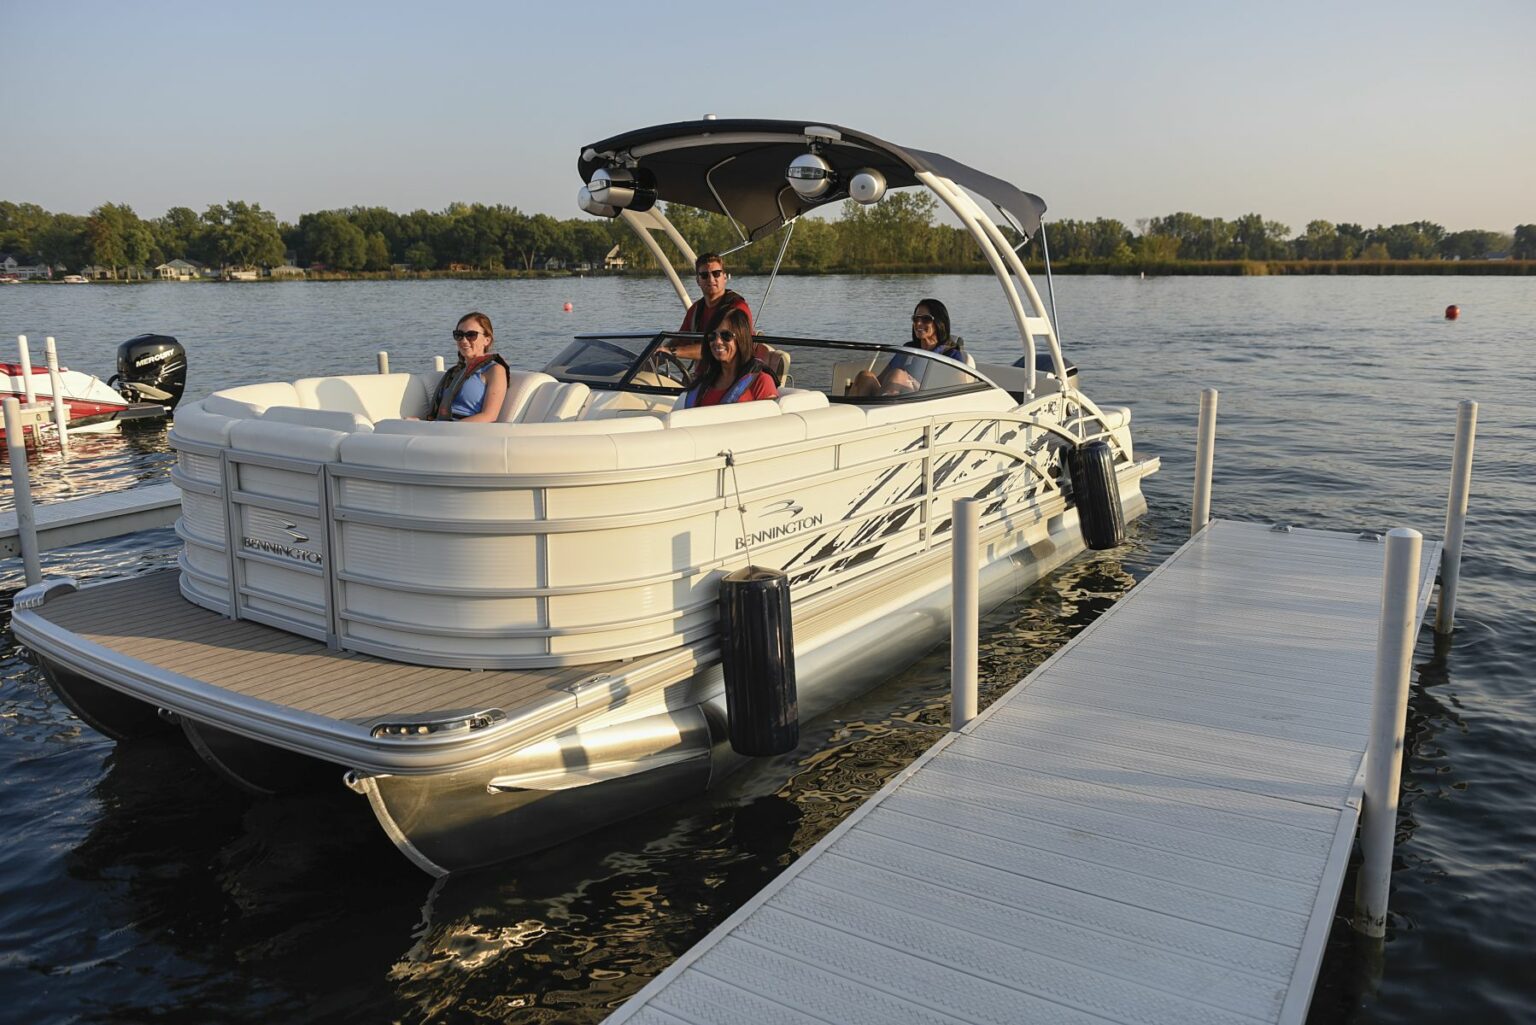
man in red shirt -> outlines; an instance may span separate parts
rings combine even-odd
[[[686,313],[679,331],[707,333],[717,328],[731,309],[740,309],[751,319],[750,308],[745,298],[728,287],[728,276],[719,253],[704,253],[696,259],[696,276],[702,292],[702,298],[694,302]],[[670,348],[677,356],[695,360],[701,357],[701,343],[684,341],[675,343]]]

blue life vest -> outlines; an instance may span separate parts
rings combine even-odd
[[[755,369],[758,365],[755,360],[748,365],[747,371],[727,390],[718,404],[723,405],[739,401],[762,370]],[[678,408],[693,408],[704,390],[702,384],[697,384],[684,394],[682,401]]]

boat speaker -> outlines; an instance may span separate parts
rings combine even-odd
[[[739,754],[755,757],[788,753],[798,745],[799,735],[789,581],[780,570],[751,566],[725,576],[719,590],[719,626],[728,717],[728,735],[732,748]]]
[[[1081,532],[1086,546],[1094,550],[1107,550],[1119,546],[1124,540],[1125,526],[1112,450],[1108,443],[1101,440],[1068,449],[1067,458],[1074,500],[1078,508]]]

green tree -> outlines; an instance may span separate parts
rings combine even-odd
[[[1498,233],[1484,230],[1467,230],[1446,234],[1436,245],[1436,255],[1446,259],[1485,259],[1501,246],[1501,237]]]
[[[285,248],[275,215],[261,209],[260,205],[231,200],[225,205],[212,204],[202,216],[210,237],[214,258],[211,262],[228,267],[268,267],[280,264],[284,258]]]
[[[202,239],[206,226],[195,211],[185,207],[172,207],[163,215],[149,223],[155,246],[159,251],[162,262],[174,259],[195,259],[207,263],[207,248]]]
[[[41,229],[34,242],[35,253],[48,265],[77,269],[83,268],[88,261],[86,242],[86,218],[77,215],[67,214],[52,214],[46,226]]]
[[[391,256],[388,243],[383,233],[379,231],[375,231],[367,235],[364,269],[371,271],[381,271],[391,269]]]
[[[299,226],[302,247],[300,251],[305,262],[322,264],[330,268],[347,271],[363,269],[369,255],[367,239],[361,230],[339,211],[323,211],[301,216]]]
[[[0,205],[0,251],[23,257],[36,257],[39,253],[39,240],[52,226],[53,216],[37,204],[2,201]]]
[[[424,242],[416,242],[409,246],[404,254],[406,263],[414,270],[423,271],[433,269],[436,265],[436,258],[431,246]]]
[[[1511,257],[1517,259],[1536,259],[1536,224],[1523,224],[1515,227],[1513,234],[1513,242],[1510,252]]]
[[[130,206],[107,203],[94,209],[86,222],[86,248],[89,259],[96,264],[112,267],[114,279],[118,276],[118,267],[126,268],[130,275],[143,269],[155,247],[151,229],[139,219]]]

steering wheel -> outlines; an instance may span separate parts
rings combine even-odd
[[[677,355],[669,350],[662,348],[658,348],[651,354],[657,373],[679,384],[685,389],[692,384],[692,376],[687,367]]]

